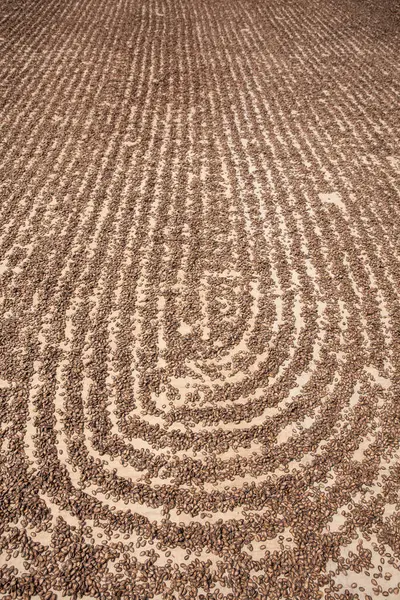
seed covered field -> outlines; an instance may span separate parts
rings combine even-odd
[[[0,598],[30,600],[370,600],[399,597],[400,585],[400,4],[393,0],[0,0]]]

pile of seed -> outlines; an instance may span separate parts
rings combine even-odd
[[[400,592],[400,17],[397,0],[369,3],[349,0],[70,0],[4,1],[0,6],[0,595],[2,599],[201,600],[366,600],[397,597]]]

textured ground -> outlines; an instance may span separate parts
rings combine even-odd
[[[82,598],[111,600],[258,599],[314,600],[396,598],[400,590],[400,20],[395,1],[319,0],[0,0],[0,278],[1,294],[0,415],[0,598]]]

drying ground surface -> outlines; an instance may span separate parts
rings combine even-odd
[[[366,600],[399,596],[400,568],[400,79],[400,23],[395,1],[330,0],[0,0],[0,195],[0,281],[2,298],[0,372],[0,595],[1,599],[232,600]]]

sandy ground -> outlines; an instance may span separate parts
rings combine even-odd
[[[400,592],[400,77],[400,14],[398,2],[255,0],[24,0],[2,1],[0,11],[0,598],[139,600],[366,600],[397,597]]]

